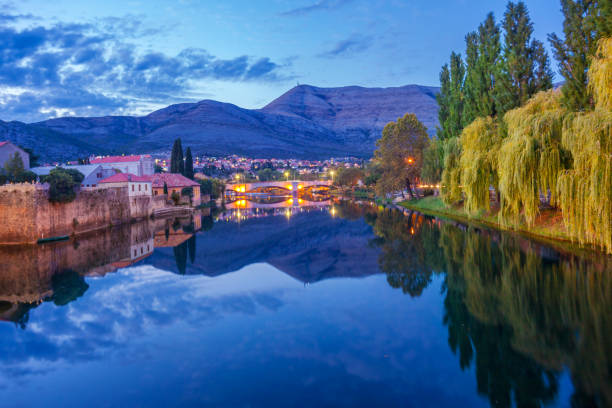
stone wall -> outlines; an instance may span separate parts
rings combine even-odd
[[[147,218],[152,214],[152,197],[138,197],[128,198],[127,188],[111,188],[79,191],[75,200],[69,203],[51,203],[48,199],[48,186],[44,185],[22,184],[11,184],[0,187],[0,243],[6,244],[35,243],[38,239],[64,235],[80,234],[85,232],[120,224],[127,223],[135,219]]]

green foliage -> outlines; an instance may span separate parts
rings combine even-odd
[[[23,161],[19,153],[15,152],[5,163],[4,168],[4,172],[9,180],[16,180],[25,170]]]
[[[348,168],[340,167],[337,172],[337,174],[334,179],[334,184],[343,187],[355,187],[361,179],[363,181],[364,176],[364,172],[362,169],[353,167]]]
[[[23,161],[19,153],[15,152],[13,156],[6,161],[3,169],[0,169],[0,185],[4,184],[8,182],[16,183],[31,182],[36,181],[37,175],[30,171],[26,171],[24,167]]]
[[[444,203],[448,205],[455,204],[461,201],[462,197],[460,186],[460,180],[461,170],[459,166],[459,160],[461,152],[461,146],[459,143],[459,138],[455,137],[444,141],[443,145],[444,167],[442,174],[440,193]]]
[[[489,190],[490,186],[497,188],[497,177],[498,155],[501,141],[495,120],[490,117],[485,118],[478,118],[463,130],[460,141],[461,145],[461,153],[459,161],[461,172],[460,179],[464,186],[465,202],[465,207],[468,212],[473,212],[489,209]]]
[[[192,180],[194,179],[193,159],[192,156],[191,148],[189,146],[186,150],[185,156],[184,167],[184,176]]]
[[[464,86],[465,104],[463,119],[463,125],[466,126],[478,117],[486,117],[496,115],[494,96],[495,82],[501,56],[500,30],[494,19],[493,13],[489,13],[484,22],[480,24],[477,32],[470,33],[466,36],[467,72]]]
[[[552,73],[549,67],[548,57],[542,43],[532,38],[533,26],[525,5],[522,1],[517,3],[509,2],[503,19],[504,39],[503,57],[496,73],[495,96],[497,114],[502,114],[525,103],[531,96],[538,92],[552,87]]]
[[[164,195],[168,195],[168,187],[166,182],[164,182],[163,189],[163,193]]]
[[[423,152],[428,142],[428,135],[425,127],[414,114],[406,114],[395,122],[388,123],[383,130],[381,139],[377,141],[377,149],[374,153],[376,161],[382,171],[381,177],[376,185],[377,194],[382,195],[402,190],[416,181],[420,174],[423,161]]]
[[[257,176],[260,182],[261,181],[272,181],[279,180],[283,178],[283,173],[276,171],[273,169],[269,167],[265,167],[257,172]]]
[[[428,183],[438,183],[441,179],[443,168],[444,155],[443,142],[436,137],[435,137],[429,141],[429,143],[423,153],[423,165],[421,171],[421,180]]]
[[[171,157],[170,172],[175,173],[184,174],[185,170],[185,165],[183,155],[183,151],[181,142],[181,138],[177,138],[174,143],[172,150]]]
[[[609,1],[579,0],[561,0],[563,14],[565,18],[563,23],[564,39],[559,38],[555,33],[548,36],[556,58],[559,62],[559,71],[566,81],[562,88],[563,96],[562,101],[564,106],[570,110],[577,111],[592,108],[593,103],[588,86],[588,70],[590,62],[596,51],[598,41],[602,38],[612,36],[612,7]]]
[[[450,99],[451,90],[450,79],[450,72],[447,63],[442,68],[439,76],[440,82],[440,91],[436,97],[439,108],[438,113],[438,119],[439,125],[436,130],[436,134],[439,140],[445,140],[450,137],[447,123],[449,119]]]
[[[161,165],[157,164],[155,164],[154,172],[158,174],[165,172],[163,171],[163,167]]]
[[[174,191],[171,195],[171,198],[175,205],[178,205],[180,201],[180,194],[178,192]]]
[[[76,197],[75,188],[78,187],[84,178],[84,175],[76,170],[72,169],[67,170],[62,168],[57,168],[52,170],[51,170],[48,176],[41,178],[43,182],[49,183],[49,201],[61,203],[62,202],[72,202]]]
[[[192,198],[194,194],[193,188],[191,187],[186,187],[181,190],[181,196],[186,196]]]

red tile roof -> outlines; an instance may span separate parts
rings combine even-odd
[[[6,141],[2,141],[4,142],[0,142],[0,147],[10,142]]]
[[[168,188],[175,188],[179,187],[181,188],[188,187],[199,186],[199,183],[189,179],[180,174],[174,173],[157,173],[151,176],[146,176],[151,179],[153,188],[162,188],[165,182]]]
[[[113,156],[93,159],[89,161],[92,164],[99,164],[116,163],[131,162],[135,162],[140,161],[141,157],[151,157],[148,155],[130,155],[128,156]]]
[[[150,176],[138,176],[133,174],[127,173],[118,173],[114,175],[99,181],[99,184],[106,183],[132,182],[151,182]]]

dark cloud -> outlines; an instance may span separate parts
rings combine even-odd
[[[87,24],[70,24],[62,23],[49,26],[31,26],[21,29],[5,24],[0,27],[0,87],[18,88],[26,91],[19,94],[0,91],[0,119],[33,122],[59,114],[94,115],[123,113],[139,103],[172,103],[192,93],[194,81],[209,79],[232,81],[276,81],[284,78],[277,72],[283,68],[267,58],[254,59],[245,55],[229,59],[221,59],[200,48],[186,48],[174,56],[158,52],[141,52],[130,40],[159,32],[144,28],[138,16],[129,16],[121,18],[106,18]],[[14,22],[22,17],[0,12],[0,23],[4,16]]]
[[[326,58],[333,58],[341,56],[347,56],[352,55],[365,50],[369,48],[372,44],[373,38],[368,36],[354,35],[354,36],[338,42],[329,50],[318,55],[319,57]]]
[[[330,10],[338,8],[346,4],[351,2],[353,0],[320,0],[312,4],[305,6],[296,8],[280,13],[283,16],[300,16],[308,14],[313,12],[325,10]]]

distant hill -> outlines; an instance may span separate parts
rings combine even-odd
[[[261,109],[255,110],[244,109],[235,105],[210,100],[172,105],[142,117],[120,116],[96,117],[63,117],[27,125],[20,122],[0,122],[0,140],[9,139],[22,146],[32,148],[46,160],[61,160],[89,154],[128,153],[150,153],[168,151],[176,137],[181,137],[184,146],[190,146],[196,154],[223,155],[233,153],[256,157],[280,157],[322,158],[351,155],[369,158],[384,125],[408,112],[415,113],[433,134],[437,121],[437,105],[435,99],[438,88],[414,85],[392,88],[364,88],[360,87],[324,88],[302,85],[292,89]]]

